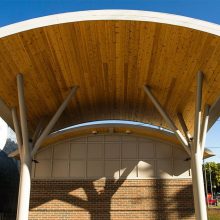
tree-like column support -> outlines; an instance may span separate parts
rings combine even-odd
[[[200,152],[196,153],[191,155],[191,164],[193,183],[193,189],[194,199],[195,209],[196,219],[199,220],[207,220],[207,212],[205,195],[204,188],[204,183],[202,169],[202,160]]]
[[[206,136],[209,120],[210,110],[210,106],[207,104],[205,109],[204,114],[203,126],[201,126],[201,118],[202,112],[201,108],[202,98],[202,91],[203,73],[198,71],[197,84],[197,90],[195,110],[194,127],[194,133],[193,142],[191,141],[192,139],[181,113],[178,114],[178,118],[179,120],[185,135],[185,137],[183,136],[165,110],[160,104],[159,102],[153,94],[149,86],[144,86],[145,93],[146,93],[152,102],[167,124],[174,133],[184,148],[191,158],[191,163],[192,177],[194,200],[196,220],[207,220],[207,215],[206,202],[204,188],[204,184],[202,166],[202,161],[204,152],[204,148]],[[201,128],[203,129],[201,133]]]
[[[20,173],[19,192],[18,202],[17,213],[17,220],[28,220],[29,208],[30,195],[31,185],[31,172],[32,160],[30,156],[30,155],[25,154],[27,155],[23,155],[23,159],[21,161],[21,165],[20,169],[21,169]]]
[[[204,145],[205,139],[206,130],[201,134],[201,119],[202,109],[201,111],[202,95],[203,74],[202,72],[198,72],[197,81],[197,89],[196,100],[195,109],[194,130],[194,137],[191,152],[191,166],[192,170],[193,186],[194,201],[196,218],[198,220],[207,220],[207,212],[205,194],[204,187],[204,183],[202,167],[202,160],[204,151],[204,147],[201,147],[201,145]],[[206,121],[204,125],[206,127],[207,127],[208,121],[207,113],[208,115],[207,111],[205,115],[206,117]]]
[[[26,110],[24,94],[24,86],[23,77],[20,73],[17,76],[18,100],[19,104],[20,120],[21,129],[20,131],[19,121],[17,115],[16,109],[14,107],[12,110],[12,114],[13,122],[17,140],[19,151],[21,164],[20,171],[20,177],[19,190],[17,210],[17,215],[16,220],[28,220],[29,211],[29,207],[31,187],[31,177],[32,159],[35,154],[42,143],[49,134],[54,125],[59,118],[76,91],[77,87],[72,88],[70,93],[61,105],[49,123],[43,131],[40,137],[36,138],[36,143],[29,142],[29,138],[27,122]],[[38,127],[36,132],[37,134],[39,129]]]
[[[144,86],[144,90],[145,92],[148,96],[154,105],[155,107],[161,115],[168,125],[172,131],[173,131],[177,138],[180,142],[190,157],[191,155],[190,148],[190,144],[188,143],[186,138],[183,136],[174,123],[165,110],[161,105],[157,99],[153,94],[149,86]]]
[[[26,114],[26,110],[24,94],[24,87],[23,78],[21,74],[20,73],[17,77],[18,96],[20,115],[21,126],[22,136],[22,147],[20,146],[22,148],[20,152],[21,152],[21,170],[20,174],[19,193],[18,201],[17,216],[17,220],[28,220],[29,206],[30,195],[31,183],[31,162],[32,162],[30,145],[28,135],[27,119]],[[16,120],[14,117],[14,125],[16,125]],[[17,139],[19,134],[17,129],[16,135],[17,133]],[[21,145],[21,143],[18,144]]]

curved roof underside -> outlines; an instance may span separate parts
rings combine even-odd
[[[196,75],[199,70],[204,71],[203,104],[213,105],[220,95],[220,36],[220,29],[218,25],[178,16],[155,13],[132,11],[100,11],[92,12],[84,12],[70,13],[32,20],[13,25],[0,29],[0,78],[0,98],[10,108],[18,105],[16,81],[16,75],[21,72],[24,76],[25,86],[25,95],[28,112],[29,127],[33,131],[42,117],[51,117],[63,101],[72,86],[78,85],[80,87],[57,124],[55,129],[60,129],[72,125],[90,121],[110,119],[117,119],[137,121],[160,126],[167,128],[166,124],[145,94],[143,89],[143,85],[149,85],[156,96],[174,121],[178,126],[177,112],[182,113],[190,130],[192,131],[194,119],[194,106],[196,83]],[[206,30],[211,33],[204,32]]]

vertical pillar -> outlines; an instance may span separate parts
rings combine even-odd
[[[70,93],[61,105],[49,123],[43,131],[41,135],[37,139],[33,150],[33,143],[28,141],[29,140],[26,111],[25,101],[24,94],[24,89],[23,76],[20,74],[18,74],[17,77],[18,96],[21,128],[21,132],[20,132],[17,119],[15,110],[12,111],[15,129],[16,129],[16,135],[20,146],[21,168],[20,176],[19,191],[17,211],[17,220],[28,220],[31,185],[31,175],[32,161],[32,157],[37,151],[43,141],[47,136],[57,121],[69,102],[76,91],[77,87],[72,88]]]
[[[195,109],[194,130],[194,138],[191,151],[191,165],[192,169],[193,187],[194,200],[195,208],[196,219],[199,220],[207,220],[207,213],[205,195],[204,188],[204,184],[202,168],[202,160],[200,136],[201,130],[201,111],[202,93],[202,89],[203,73],[202,72],[198,72],[197,83],[197,89],[196,102]]]
[[[193,153],[191,157],[192,167],[193,188],[194,199],[195,209],[196,219],[199,220],[207,220],[207,215],[206,202],[204,188],[204,183],[202,169],[202,161],[201,154],[197,153]]]
[[[31,171],[32,161],[29,155],[23,155],[23,161],[22,159],[20,168],[21,170],[20,174],[19,191],[18,203],[17,212],[17,220],[28,220],[29,208],[30,195],[31,185]]]
[[[18,201],[17,214],[17,220],[28,220],[29,208],[30,195],[31,183],[31,161],[32,163],[31,154],[31,147],[29,142],[28,133],[25,102],[24,95],[24,91],[23,78],[21,74],[20,73],[17,77],[18,96],[19,104],[20,118],[21,122],[22,138],[22,144],[23,142],[22,151],[21,170],[20,174],[19,193]]]

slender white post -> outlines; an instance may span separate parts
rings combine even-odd
[[[65,100],[61,105],[57,111],[48,124],[36,142],[32,151],[32,156],[34,156],[40,146],[45,138],[49,133],[61,115],[64,110],[71,99],[72,97],[75,93],[78,87],[77,86],[73,88],[72,89],[70,93]]]
[[[207,216],[206,203],[204,189],[204,183],[202,169],[202,160],[200,144],[200,140],[201,118],[201,112],[202,90],[202,86],[203,76],[202,72],[198,72],[197,84],[197,88],[196,103],[195,110],[194,131],[194,136],[193,145],[191,153],[192,172],[194,197],[195,209],[196,219],[199,220],[207,220]]]
[[[201,121],[202,109],[201,111],[202,95],[203,74],[202,72],[198,72],[197,79],[197,87],[196,100],[195,111],[194,128],[194,141],[193,139],[194,145],[193,150],[194,152],[198,152],[199,149],[200,151],[200,141],[201,125]]]
[[[191,147],[191,140],[192,136],[191,136],[187,127],[184,119],[182,114],[181,113],[177,113],[178,118],[181,125],[182,129],[189,144]]]
[[[201,144],[200,142],[201,148],[201,156],[203,157],[205,145],[206,136],[208,127],[209,118],[209,114],[210,106],[208,105],[206,105],[204,115],[203,123],[203,127],[201,135]]]
[[[22,150],[21,171],[20,175],[19,192],[18,202],[17,215],[17,220],[28,220],[29,208],[30,193],[31,185],[31,163],[32,159],[31,158],[29,141],[28,134],[27,120],[26,115],[26,111],[24,95],[24,90],[23,77],[20,73],[17,77],[18,94],[19,104],[20,116],[21,124],[23,148]]]
[[[149,87],[148,86],[144,86],[144,89],[146,93],[151,100],[154,105],[157,109],[168,125],[175,134],[178,139],[183,146],[186,151],[189,155],[190,156],[191,154],[188,142],[187,141],[183,136],[171,119],[167,113],[165,111],[156,98],[152,93]]]
[[[23,76],[18,73],[17,78],[18,96],[20,115],[21,129],[20,133],[20,128],[17,117],[15,109],[12,109],[12,113],[16,135],[18,143],[22,150],[20,150],[21,164],[20,180],[19,187],[19,191],[17,211],[17,220],[28,220],[31,184],[31,181],[32,155],[36,153],[42,142],[49,133],[57,121],[69,102],[71,98],[76,91],[77,87],[73,88],[70,93],[62,104],[57,111],[47,126],[43,131],[39,138],[38,137],[42,128],[41,123],[36,130],[36,134],[34,135],[34,139],[37,139],[33,149],[33,143],[28,141],[29,140],[26,111],[25,101],[24,94],[24,87]]]
[[[20,154],[20,158],[22,161],[22,155],[23,157],[22,150],[22,141],[21,132],[18,120],[17,113],[15,108],[12,108],[12,115],[14,127],[17,141],[19,153]]]

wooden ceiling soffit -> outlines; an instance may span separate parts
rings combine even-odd
[[[211,107],[210,111],[210,115],[208,127],[208,130],[213,126],[216,121],[220,116],[220,95],[219,97],[216,101]]]

